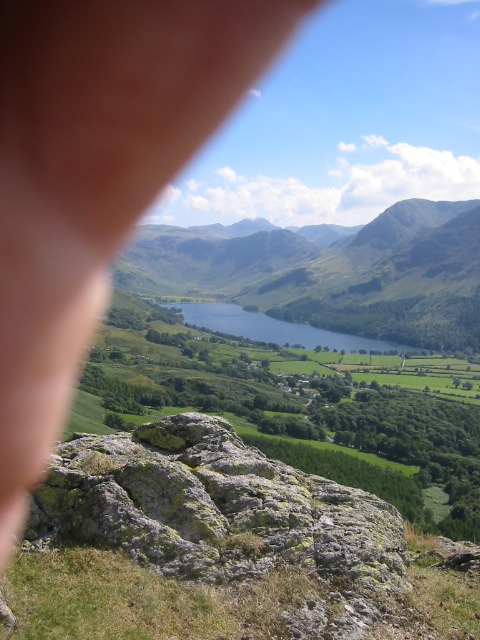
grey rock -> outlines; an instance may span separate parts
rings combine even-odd
[[[303,607],[284,614],[284,620],[287,626],[289,633],[289,637],[296,640],[309,640],[313,637],[321,637],[328,625],[328,618],[324,606],[320,603],[315,603],[309,600]],[[314,630],[315,636],[311,635]]]
[[[480,569],[480,552],[475,552],[470,551],[464,552],[454,553],[443,559],[435,566],[440,568],[466,572],[469,571],[474,571],[478,572]]]
[[[16,620],[15,616],[12,611],[8,605],[2,592],[0,590],[0,625],[9,629],[13,629],[16,624]]]
[[[383,592],[393,592],[406,587],[405,547],[402,518],[393,506],[359,489],[348,488],[318,477],[310,476],[314,506],[313,512],[314,522],[315,560],[319,574],[344,576],[368,589],[378,589],[381,584]]]
[[[320,477],[308,475],[279,462],[269,460],[259,451],[244,444],[226,420],[195,413],[185,413],[138,427],[132,434],[122,433],[106,436],[76,434],[73,440],[59,445],[52,459],[48,480],[35,492],[26,536],[30,550],[68,540],[109,548],[121,548],[136,561],[148,565],[163,576],[217,583],[260,577],[282,563],[300,564],[327,580],[333,576],[346,580],[344,592],[334,588],[337,616],[327,615],[324,604],[309,600],[300,608],[286,613],[285,620],[292,638],[329,637],[336,640],[359,638],[378,617],[373,596],[377,593],[398,593],[409,588],[406,576],[403,522],[396,509],[378,498],[357,489],[346,488]]]
[[[416,554],[413,558],[414,561],[418,563],[427,560],[427,559],[441,561],[444,559],[444,555],[437,549],[432,549],[427,551]]]
[[[435,566],[444,569],[450,569],[463,572],[472,571],[478,572],[480,569],[480,547],[474,543],[469,541],[465,541],[455,542],[447,538],[439,537],[435,539],[442,552],[437,552],[440,560]]]

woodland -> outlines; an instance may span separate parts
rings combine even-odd
[[[445,362],[443,373],[451,379],[451,388],[460,395],[439,396],[427,386],[423,391],[402,388],[402,381],[410,379],[408,375],[396,375],[395,385],[369,380],[371,370],[351,365],[352,370],[336,371],[333,367],[350,360],[348,355],[287,348],[183,326],[179,309],[165,309],[119,292],[91,353],[79,386],[84,397],[95,398],[100,406],[97,416],[104,429],[129,430],[139,423],[182,410],[196,410],[230,418],[242,437],[268,455],[310,473],[314,473],[376,494],[395,505],[405,518],[428,532],[441,534],[454,539],[478,540],[480,529],[480,406],[474,396],[473,383],[457,375],[475,377],[476,365],[467,365],[463,374],[456,374],[448,359],[425,359],[425,363]],[[272,373],[273,365],[287,367],[297,363],[309,364],[313,359],[337,361],[337,365],[317,365],[321,371],[309,376]],[[430,506],[428,489],[437,488],[446,498],[440,515]],[[384,362],[402,361],[400,356],[359,355],[349,357]]]

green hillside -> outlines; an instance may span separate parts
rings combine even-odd
[[[185,229],[148,227],[142,231],[117,262],[114,274],[115,283],[118,288],[136,292],[185,295],[203,294],[208,295],[231,294],[239,289],[268,277],[273,273],[280,273],[317,256],[320,250],[299,235],[283,229],[274,229],[270,231],[259,231],[248,236],[232,237],[218,237],[218,232],[212,234],[211,228]]]
[[[304,442],[313,456],[332,456],[339,459],[322,467],[326,476],[375,492],[398,505],[404,515],[426,528],[435,528],[452,537],[474,538],[480,518],[480,490],[475,452],[480,449],[480,386],[480,364],[473,360],[435,356],[404,358],[394,354],[388,355],[287,349],[184,327],[177,311],[157,307],[119,291],[113,296],[114,306],[104,320],[86,366],[64,437],[68,438],[74,431],[109,433],[113,430],[131,430],[135,425],[185,410],[226,416],[244,438],[261,437],[260,443],[268,443],[268,455],[276,455],[271,447],[282,447],[281,458],[294,464],[294,445]],[[384,476],[385,470],[414,478],[418,487],[441,486],[449,497],[451,511],[437,523],[438,495],[424,492],[425,508],[419,491],[404,491],[401,498],[390,493],[390,476]],[[359,464],[366,465],[364,473],[354,469]]]
[[[264,221],[245,221],[229,227],[214,225],[186,229],[166,226],[148,226],[141,229],[138,236],[117,262],[114,277],[118,288],[137,293],[212,299],[227,299],[242,305],[252,305],[277,318],[300,323],[308,322],[315,327],[400,342],[427,349],[462,351],[469,348],[480,352],[480,230],[480,201],[445,202],[411,199],[395,204],[353,235],[327,248],[320,249],[312,243],[322,243],[321,236],[327,232],[347,234],[347,228],[325,230],[319,225],[293,232],[273,227]]]

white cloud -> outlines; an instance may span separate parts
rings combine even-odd
[[[476,11],[469,15],[468,20],[470,21],[474,21],[480,18],[480,11]]]
[[[195,192],[199,189],[200,185],[201,184],[194,179],[191,179],[186,182],[187,189],[191,192]]]
[[[180,198],[182,194],[181,190],[173,185],[169,184],[159,193],[156,199],[152,204],[152,208],[158,208],[172,205],[176,203]]]
[[[184,203],[188,209],[199,211],[207,211],[210,207],[210,203],[205,197],[198,195],[193,196],[191,195],[184,198]]]
[[[335,178],[340,178],[344,177],[345,174],[343,170],[341,169],[333,169],[328,171],[328,175]]]
[[[465,156],[455,156],[449,151],[439,151],[424,147],[418,147],[405,143],[398,143],[387,147],[388,157],[376,165],[357,165],[350,168],[348,183],[344,186],[340,210],[352,217],[368,220],[373,212],[377,214],[399,200],[416,197],[434,200],[462,200],[480,197],[480,160]]]
[[[365,143],[364,147],[369,148],[373,148],[386,147],[389,143],[381,136],[373,134],[366,136],[361,136]]]
[[[164,222],[171,222],[175,220],[175,216],[171,215],[171,210],[180,199],[182,195],[182,191],[174,185],[168,184],[157,196],[145,212],[138,224],[160,224]]]
[[[259,89],[255,88],[251,88],[248,92],[250,96],[257,98],[259,98],[262,96],[262,92]]]
[[[237,182],[238,178],[239,178],[234,170],[229,167],[224,167],[216,171],[217,175],[218,175],[228,182],[233,183]]]
[[[146,215],[146,222],[172,222],[192,224],[192,217],[196,217],[195,224],[204,224],[217,221],[229,224],[243,218],[263,217],[280,226],[332,223],[351,225],[368,222],[394,203],[407,198],[454,201],[480,198],[480,157],[457,156],[448,150],[437,150],[402,142],[389,144],[380,136],[365,136],[363,140],[370,145],[364,152],[365,161],[372,157],[367,150],[375,148],[375,161],[350,163],[343,157],[337,158],[335,165],[329,167],[328,175],[333,186],[310,186],[295,177],[279,178],[262,175],[252,176],[239,175],[232,167],[219,168],[211,184],[188,181],[184,194],[172,184],[162,192]]]
[[[261,175],[251,178],[239,177],[232,169],[219,170],[227,176],[235,175],[235,180],[227,180],[224,186],[205,188],[201,195],[190,196],[182,201],[190,211],[209,211],[219,219],[238,220],[244,218],[264,217],[281,226],[332,223],[351,225],[367,222],[397,201],[414,197],[435,200],[460,200],[480,198],[480,159],[466,156],[456,156],[450,151],[441,151],[400,142],[385,147],[383,143],[377,147],[382,149],[383,159],[375,164],[343,164],[337,169],[332,169],[328,174],[337,179],[344,178],[342,186],[317,188],[308,186],[295,178],[281,179]],[[374,140],[384,140],[379,135]]]
[[[339,142],[337,146],[340,151],[349,153],[351,152],[355,152],[357,149],[356,145],[353,143],[348,144],[341,141],[342,142]]]
[[[335,212],[341,197],[340,191],[334,188],[322,189],[311,188],[294,178],[282,179],[258,176],[250,180],[246,179],[243,183],[207,189],[203,195],[209,206],[209,210],[216,213],[219,217],[232,216],[236,219],[262,217],[266,217],[273,223],[283,226],[287,226],[301,220],[303,224],[317,224],[327,221]],[[198,208],[192,200],[187,199],[184,203],[194,209]]]

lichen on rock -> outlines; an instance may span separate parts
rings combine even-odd
[[[293,563],[318,573],[319,577],[332,576],[355,586],[350,597],[347,590],[341,596],[343,613],[350,621],[337,625],[343,635],[331,633],[331,637],[356,637],[375,617],[375,607],[370,598],[375,592],[394,593],[407,588],[402,520],[395,508],[376,497],[357,489],[347,488],[320,477],[308,475],[279,462],[269,460],[259,451],[244,444],[225,419],[194,413],[184,413],[137,427],[132,434],[122,433],[105,436],[75,434],[74,439],[57,447],[46,483],[35,492],[26,536],[33,546],[47,540],[52,544],[66,540],[109,548],[120,548],[137,562],[147,564],[161,575],[210,583],[222,583],[259,577],[282,563]],[[314,620],[328,626],[322,604],[300,609],[292,628],[303,628]],[[348,606],[355,612],[348,617]]]

